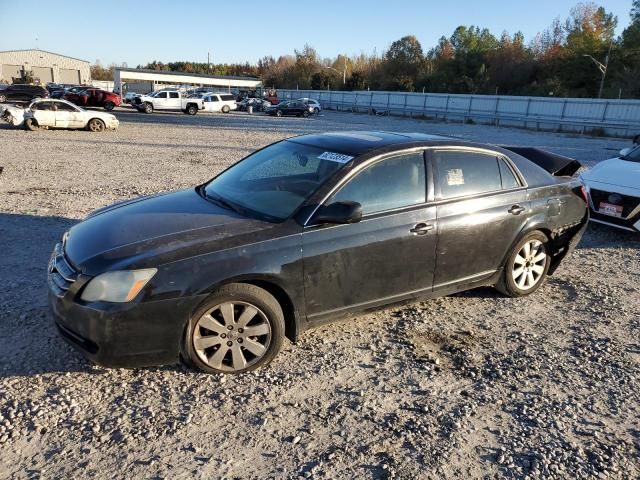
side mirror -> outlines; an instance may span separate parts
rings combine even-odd
[[[359,222],[362,217],[362,208],[360,203],[348,201],[343,201],[339,202],[336,202],[329,205],[324,205],[319,208],[312,220],[312,225],[327,224],[351,224]]]
[[[628,148],[621,149],[619,153],[620,157],[623,157],[629,154],[633,149],[634,148],[628,147]]]

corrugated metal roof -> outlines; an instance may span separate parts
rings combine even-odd
[[[0,54],[4,53],[8,53],[31,52],[40,52],[58,56],[67,58],[71,59],[85,63],[91,63],[88,61],[66,55],[39,49],[19,49],[17,50],[10,50],[0,51]]]
[[[229,76],[213,75],[185,72],[180,72],[160,70],[148,69],[124,68],[116,68],[116,70],[127,72],[136,72],[157,74],[179,76],[186,76],[206,78],[214,79],[229,80],[239,80],[256,81],[260,81],[260,79],[256,77]]]

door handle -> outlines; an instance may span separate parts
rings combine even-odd
[[[521,205],[514,205],[507,211],[510,213],[514,215],[518,215],[526,210],[524,209],[526,208],[519,206]]]
[[[414,227],[410,229],[410,232],[417,235],[423,235],[427,233],[434,228],[433,225],[424,223],[419,223],[414,226]]]

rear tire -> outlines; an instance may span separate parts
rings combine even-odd
[[[190,115],[196,115],[198,110],[197,106],[191,104],[187,106],[185,112],[186,113]]]
[[[225,114],[230,112],[230,107],[228,105],[224,105],[221,110],[222,110],[222,113],[226,113]]]
[[[640,145],[640,134],[639,134],[635,136],[632,143]],[[0,104],[2,102],[1,98],[0,100]]]
[[[0,103],[5,103],[6,101],[6,96],[4,95],[0,95]]]
[[[277,110],[275,115],[278,117],[282,117],[283,115],[283,114],[281,110]]]
[[[318,107],[315,107],[314,110],[314,114],[317,115],[321,112],[320,111]]]
[[[182,344],[182,357],[193,367],[207,373],[220,373],[237,374],[253,370],[269,364],[281,348],[285,334],[285,324],[284,317],[280,304],[270,293],[253,285],[236,283],[223,286],[213,293],[193,315],[186,326]]]
[[[36,120],[32,118],[28,118],[24,120],[25,128],[30,131],[36,131],[40,128]]]
[[[306,110],[302,113],[302,117],[306,118],[309,117],[310,113],[310,112]]]
[[[501,278],[496,288],[505,295],[512,297],[520,297],[534,293],[544,282],[548,271],[551,259],[548,252],[548,238],[541,231],[534,231],[524,236],[515,246],[506,261]]]

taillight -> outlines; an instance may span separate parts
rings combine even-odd
[[[587,205],[589,204],[588,196],[588,192],[585,186],[583,184],[580,189],[581,191],[582,197]]]

